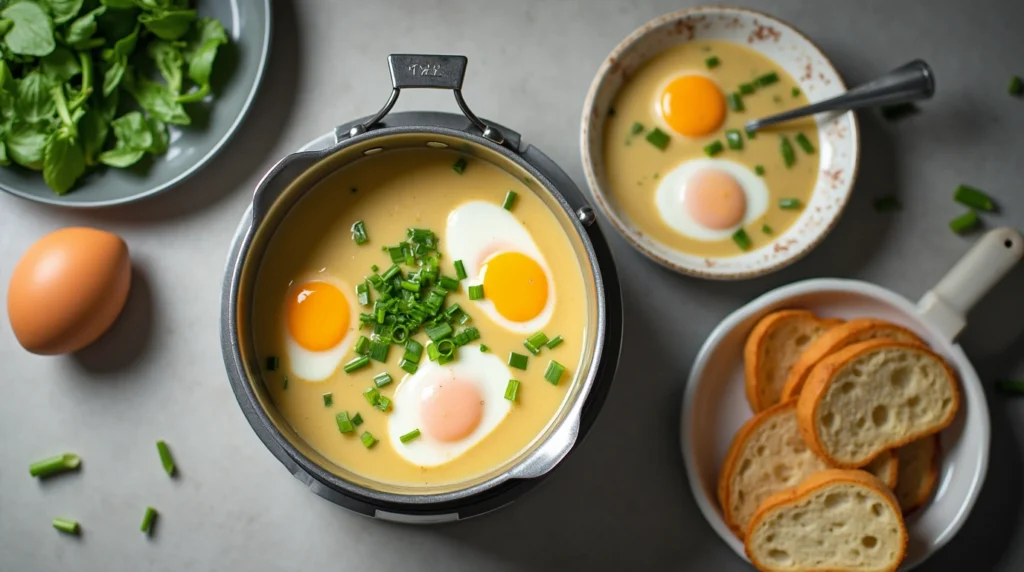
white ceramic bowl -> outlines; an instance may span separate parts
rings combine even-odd
[[[690,487],[700,510],[719,536],[740,556],[746,558],[743,543],[725,524],[717,499],[717,481],[721,465],[737,429],[752,416],[744,394],[743,347],[748,333],[763,315],[782,308],[807,308],[822,316],[844,318],[877,317],[905,326],[921,336],[932,348],[946,359],[959,376],[962,404],[952,425],[941,434],[941,468],[934,493],[928,503],[907,518],[910,541],[902,571],[916,566],[948,542],[963,525],[980,491],[987,469],[990,439],[990,420],[983,389],[976,373],[959,345],[953,340],[965,324],[966,312],[1020,259],[1024,249],[1024,239],[1015,230],[1003,228],[988,232],[962,260],[916,304],[880,286],[854,280],[816,279],[791,284],[766,293],[729,315],[710,335],[700,351],[687,382],[681,420],[681,444]]]
[[[622,41],[602,64],[590,88],[583,109],[581,140],[582,161],[589,188],[598,206],[618,231],[638,250],[653,260],[675,271],[708,279],[739,279],[755,277],[780,269],[802,257],[821,241],[835,224],[846,204],[858,169],[860,142],[857,122],[853,112],[816,116],[820,143],[818,179],[808,205],[795,223],[768,246],[736,256],[712,258],[691,255],[671,248],[650,238],[623,215],[610,195],[604,167],[603,147],[605,118],[621,87],[633,73],[652,58],[670,47],[693,40],[720,40],[743,44],[769,57],[799,82],[800,88],[812,103],[836,96],[847,90],[843,80],[822,51],[793,27],[766,14],[744,9],[713,7],[698,7],[665,15],[647,23]]]

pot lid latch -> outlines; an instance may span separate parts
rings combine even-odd
[[[366,132],[382,120],[394,106],[402,89],[413,88],[451,89],[457,103],[461,111],[474,127],[480,130],[482,136],[498,144],[504,144],[505,140],[504,135],[497,129],[486,124],[470,110],[463,97],[461,90],[468,60],[465,56],[441,55],[393,54],[388,57],[393,90],[385,106],[366,122],[356,125],[349,130],[349,137],[354,137]]]

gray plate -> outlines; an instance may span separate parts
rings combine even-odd
[[[262,78],[269,50],[271,33],[270,0],[199,0],[198,7],[199,15],[217,17],[229,33],[231,43],[222,47],[218,53],[212,80],[215,97],[213,104],[189,106],[193,121],[188,127],[170,126],[170,146],[166,155],[152,158],[148,157],[131,169],[99,168],[80,179],[73,190],[66,195],[58,196],[44,182],[41,173],[14,166],[0,169],[0,189],[29,200],[66,207],[91,208],[123,204],[154,195],[179,183],[202,167],[221,149],[238,127],[249,108]],[[198,108],[209,109],[209,114],[202,114]]]

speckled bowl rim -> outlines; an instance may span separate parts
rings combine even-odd
[[[714,280],[739,280],[759,277],[782,269],[801,259],[821,243],[837,224],[847,206],[859,173],[861,148],[859,120],[855,113],[849,112],[852,119],[851,135],[855,143],[850,177],[843,194],[843,199],[827,222],[815,236],[798,248],[787,250],[788,254],[762,267],[745,272],[714,273],[695,267],[681,265],[666,259],[650,249],[633,233],[629,231],[607,197],[604,189],[598,182],[594,167],[593,154],[604,152],[600,148],[592,152],[589,143],[592,113],[597,93],[621,55],[654,30],[697,14],[740,14],[751,15],[788,28],[818,52],[828,69],[834,74],[843,90],[848,89],[845,81],[820,46],[790,23],[760,11],[745,8],[714,6],[697,6],[666,14],[645,23],[620,42],[604,60],[591,83],[583,105],[580,140],[581,156],[587,186],[598,207],[619,234],[634,248],[650,259],[675,272],[700,278]]]

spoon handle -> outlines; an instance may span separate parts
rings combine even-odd
[[[928,99],[934,94],[935,86],[934,75],[928,63],[918,59],[896,69],[872,81],[849,90],[842,94],[830,99],[767,117],[747,122],[745,126],[747,131],[755,131],[766,126],[827,111],[848,110]]]

